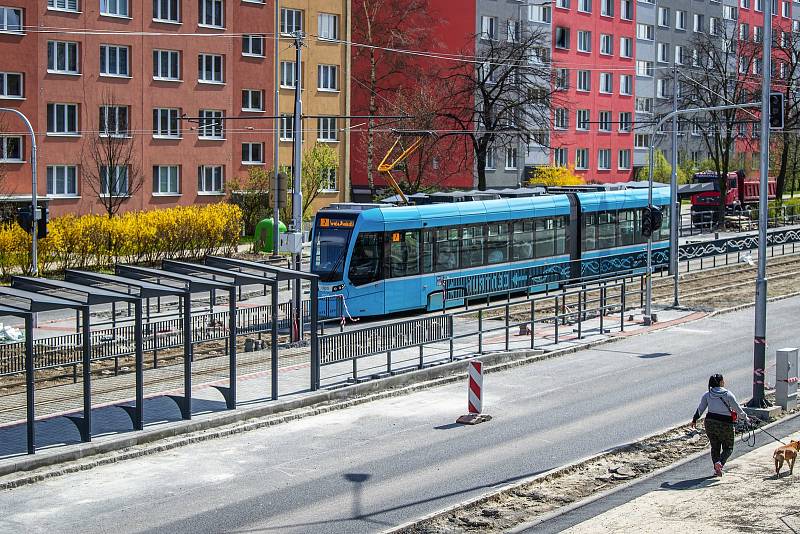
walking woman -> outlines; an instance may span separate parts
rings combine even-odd
[[[705,419],[705,428],[711,447],[711,454],[715,475],[721,477],[724,465],[733,452],[734,442],[734,424],[740,416],[746,423],[749,419],[738,403],[734,395],[724,387],[724,380],[722,374],[716,374],[709,377],[708,390],[703,396],[691,424],[692,428],[696,428],[696,423],[706,409],[709,409]]]

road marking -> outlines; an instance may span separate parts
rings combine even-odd
[[[672,329],[673,333],[675,331],[691,333],[700,334],[709,334],[712,332],[709,330],[703,330],[695,329],[680,327],[676,327]]]

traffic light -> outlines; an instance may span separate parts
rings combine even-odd
[[[278,173],[277,187],[278,205],[279,209],[285,208],[287,204],[288,187],[288,183],[289,179],[288,175],[282,172]]]
[[[24,206],[26,207],[17,208],[16,217],[16,221],[19,225],[22,228],[28,233],[32,232],[33,223],[33,219],[32,210],[30,206]]]
[[[771,129],[782,129],[784,126],[784,93],[771,93],[769,97],[769,125]]]
[[[652,216],[651,212],[650,207],[646,207],[642,209],[641,218],[641,232],[644,237],[649,238],[652,234],[653,229],[652,226]]]

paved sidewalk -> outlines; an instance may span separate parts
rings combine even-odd
[[[713,476],[710,458],[706,455],[629,488],[532,528],[528,532],[563,532],[571,534],[592,534],[634,532],[646,534],[651,533],[677,532],[705,534],[740,533],[800,533],[800,462],[795,467],[794,475],[790,476],[785,463],[780,477],[775,475],[772,453],[779,444],[763,433],[758,433],[758,448],[752,449],[737,439],[736,446],[738,456],[728,462],[723,478]],[[788,443],[789,439],[800,440],[800,418],[796,418],[775,427],[769,431]]]

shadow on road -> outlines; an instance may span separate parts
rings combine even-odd
[[[718,479],[713,475],[706,476],[700,477],[694,479],[690,479],[674,483],[666,482],[660,485],[660,488],[666,490],[679,490],[694,489],[698,487],[706,487],[711,485]]]

